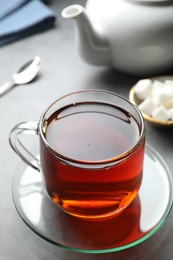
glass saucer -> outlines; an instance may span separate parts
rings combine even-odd
[[[139,193],[135,200],[119,215],[111,218],[101,220],[97,222],[85,221],[69,215],[59,210],[48,197],[42,185],[41,178],[41,174],[30,167],[21,162],[14,176],[13,183],[13,197],[15,205],[19,214],[24,221],[33,231],[46,240],[56,245],[79,252],[92,253],[102,253],[119,251],[136,245],[144,241],[156,232],[162,226],[169,214],[173,203],[173,195],[172,176],[165,162],[157,152],[147,145],[145,153],[143,180]]]

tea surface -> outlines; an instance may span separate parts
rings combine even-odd
[[[139,138],[139,128],[134,118],[127,112],[114,106],[90,103],[92,104],[78,104],[67,107],[64,110],[56,112],[49,120],[46,132],[46,139],[49,144],[56,152],[72,159],[86,161],[98,161],[110,159],[124,153],[128,150],[132,148]]]

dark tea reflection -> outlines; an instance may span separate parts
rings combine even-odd
[[[57,245],[61,241],[63,245],[69,247],[69,243],[71,248],[76,248],[84,250],[101,250],[122,247],[139,239],[144,236],[145,233],[140,230],[140,222],[141,208],[139,196],[137,196],[133,202],[120,214],[117,216],[113,216],[109,218],[103,219],[96,222],[86,221],[72,216],[59,210],[46,196],[42,201],[41,210],[42,221],[41,225],[44,225],[45,229],[45,235],[46,237],[50,232],[52,241],[57,241]]]

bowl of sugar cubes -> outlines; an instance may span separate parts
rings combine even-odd
[[[160,126],[173,126],[173,76],[161,76],[161,77],[141,79],[131,88],[129,95],[129,99],[133,104],[137,105],[140,110],[142,113],[145,120],[155,125]]]

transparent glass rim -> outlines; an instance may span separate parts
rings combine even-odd
[[[141,144],[145,138],[146,133],[145,130],[145,124],[143,116],[141,112],[137,106],[129,101],[128,99],[116,93],[108,91],[102,90],[95,90],[97,89],[92,90],[88,89],[89,90],[84,90],[72,92],[61,97],[50,104],[42,114],[39,121],[38,128],[38,132],[45,146],[49,151],[49,152],[57,158],[61,159],[63,161],[69,162],[80,165],[109,165],[113,163],[115,163],[131,155]],[[55,151],[47,141],[43,132],[43,124],[46,113],[57,103],[63,99],[67,97],[72,96],[78,94],[83,94],[88,93],[92,94],[99,93],[114,96],[128,103],[137,113],[140,119],[141,129],[140,135],[138,139],[134,145],[128,150],[126,152],[114,157],[112,157],[108,159],[92,161],[79,160],[72,158],[66,156],[62,154]]]

